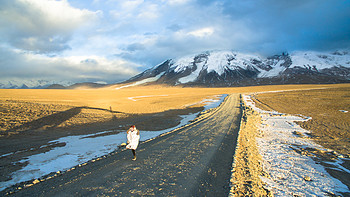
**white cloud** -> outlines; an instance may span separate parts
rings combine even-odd
[[[167,0],[167,3],[171,5],[180,5],[188,3],[190,0]]]
[[[155,3],[149,2],[145,2],[142,0],[134,0],[130,1],[125,1],[117,2],[113,4],[113,9],[109,11],[110,15],[115,19],[114,22],[118,24],[124,23],[133,24],[134,26],[141,25],[141,27],[143,23],[151,23],[153,19],[157,19],[159,16],[159,5]]]
[[[53,27],[57,27],[59,29],[63,29],[65,28],[70,29],[75,28],[76,25],[80,25],[93,17],[94,17],[94,13],[85,9],[81,10],[76,8],[71,7],[67,1],[67,0],[56,1],[54,0],[18,0],[23,5],[27,5],[27,9],[29,9],[37,12],[44,18],[40,20],[45,20],[45,23],[50,23]],[[30,21],[33,22],[35,21]]]
[[[148,4],[150,5],[146,5],[138,15],[137,15],[139,19],[146,20],[151,20],[155,19],[159,17],[158,12],[158,6],[155,4]]]
[[[161,0],[156,1],[136,0],[95,0],[91,1],[81,0],[0,0],[0,76],[22,76],[27,77],[34,76],[63,77],[76,80],[78,76],[91,78],[95,75],[99,78],[124,79],[141,69],[138,64],[142,64],[144,68],[153,66],[167,59],[214,49],[240,50],[246,52],[257,52],[272,55],[286,50],[305,49],[322,49],[341,46],[349,46],[349,3],[345,1],[314,0],[286,2],[271,0],[256,2],[252,0],[240,1],[219,0],[214,1],[204,0]]]
[[[206,27],[204,28],[199,29],[192,31],[188,32],[187,35],[190,35],[201,38],[211,36],[214,32],[214,28],[210,27]]]
[[[85,56],[49,57],[45,55],[39,54],[28,53],[21,50],[9,50],[2,47],[0,49],[1,54],[5,55],[8,58],[0,57],[0,62],[2,69],[0,76],[1,79],[17,78],[29,79],[33,78],[38,79],[42,79],[55,81],[64,80],[75,82],[89,81],[93,80],[100,81],[115,82],[127,79],[135,75],[139,72],[137,69],[140,65],[118,58],[110,59],[99,56]]]
[[[144,3],[144,0],[129,0],[125,1],[122,1],[121,6],[121,8],[124,10],[122,11],[128,12],[134,10],[140,6],[140,5]]]
[[[48,52],[61,51],[70,47],[66,44],[76,29],[94,20],[97,16],[97,12],[92,12],[88,10],[84,9],[83,10],[72,7],[66,0],[59,1],[49,0],[16,0],[12,1],[4,1],[0,2],[0,24],[2,27],[0,30],[0,40],[17,48],[43,53]]]

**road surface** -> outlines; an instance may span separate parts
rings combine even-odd
[[[132,161],[132,154],[130,150],[120,150],[103,159],[88,164],[71,171],[63,173],[54,178],[39,183],[14,193],[13,196],[153,196],[227,196],[229,192],[229,183],[234,152],[238,134],[240,118],[240,104],[239,95],[229,95],[219,107],[203,115],[197,120],[182,128],[156,138],[150,141],[141,143],[137,150],[137,161]]]

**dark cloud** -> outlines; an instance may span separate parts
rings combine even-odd
[[[332,50],[334,49],[348,47],[350,43],[350,14],[350,1],[314,0],[304,0],[288,1],[270,0],[256,1],[248,0],[246,1],[226,1],[223,4],[223,13],[227,15],[234,21],[244,21],[246,26],[252,31],[261,32],[259,39],[260,41],[256,49],[259,51],[278,52],[285,50],[291,51],[296,50]]]
[[[142,44],[138,43],[133,43],[131,44],[126,47],[127,52],[128,51],[132,51],[131,52],[140,50],[144,50],[145,48],[146,47]]]
[[[78,0],[73,2],[65,1],[46,1],[14,0],[12,1],[0,1],[0,45],[1,49],[0,58],[0,77],[5,78],[6,76],[36,78],[41,77],[70,79],[75,81],[82,80],[118,81],[129,77],[167,59],[210,50],[234,50],[250,53],[259,53],[263,55],[272,55],[286,51],[291,52],[297,50],[332,50],[350,47],[350,1],[342,0],[295,0],[291,1],[271,0],[247,0],[243,1],[235,0],[211,0],[133,1],[91,1]],[[73,8],[70,3],[81,8]]]

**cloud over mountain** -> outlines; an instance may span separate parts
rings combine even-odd
[[[350,11],[350,1],[314,0],[303,0],[289,1],[267,0],[257,1],[249,0],[243,1],[233,0],[175,0],[165,1],[127,0],[123,1],[115,0],[104,1],[100,0],[89,1],[81,0],[14,0],[0,2],[0,51],[0,70],[8,78],[18,78],[23,76],[23,69],[30,70],[27,79],[31,76],[42,77],[45,69],[55,67],[57,72],[51,79],[70,78],[64,76],[72,76],[71,81],[79,80],[77,76],[90,76],[81,80],[90,80],[91,62],[84,62],[85,59],[97,59],[94,69],[99,80],[117,82],[134,75],[123,71],[130,69],[135,73],[140,72],[164,60],[173,57],[179,57],[208,50],[233,50],[267,56],[280,53],[284,51],[292,52],[298,50],[331,51],[350,47]],[[78,64],[66,60],[81,57]],[[67,64],[71,74],[67,75]],[[113,72],[109,72],[113,63]],[[9,71],[5,69],[11,67]]]

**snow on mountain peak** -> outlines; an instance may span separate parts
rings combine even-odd
[[[305,52],[301,51],[299,51],[291,54],[291,58],[293,63],[293,67],[299,66],[300,67],[314,67],[318,69],[323,69],[330,68],[335,66],[339,66],[350,67],[350,65],[349,52],[345,51],[340,52],[338,51],[331,53],[319,52],[309,51]]]
[[[342,83],[350,81],[350,53],[345,51],[343,52],[324,53],[311,51],[305,52],[294,52],[291,54],[284,53],[268,57],[263,57],[253,54],[248,54],[231,51],[208,51],[206,52],[168,60],[132,78],[127,82],[133,82],[157,76],[160,78],[153,83],[163,83],[175,85],[181,84],[213,86],[253,85],[268,84],[309,83]]]
[[[193,65],[194,60],[195,56],[193,55],[189,55],[191,56],[187,56],[176,59],[171,61],[172,66],[170,67],[175,69],[174,71],[178,73],[179,72],[181,72],[185,70],[189,67],[191,68]]]
[[[207,52],[196,55],[191,55],[175,59],[171,61],[171,68],[177,73],[185,71],[187,69],[191,69],[195,68],[189,75],[181,78],[179,80],[180,83],[187,83],[196,80],[199,75],[201,71],[205,70],[209,73],[214,72],[218,74],[218,75],[222,75],[228,69],[233,70],[239,67],[245,69],[249,66],[252,59],[256,59],[260,60],[260,57],[253,55],[249,55],[235,52],[231,51],[210,51],[212,52]]]

